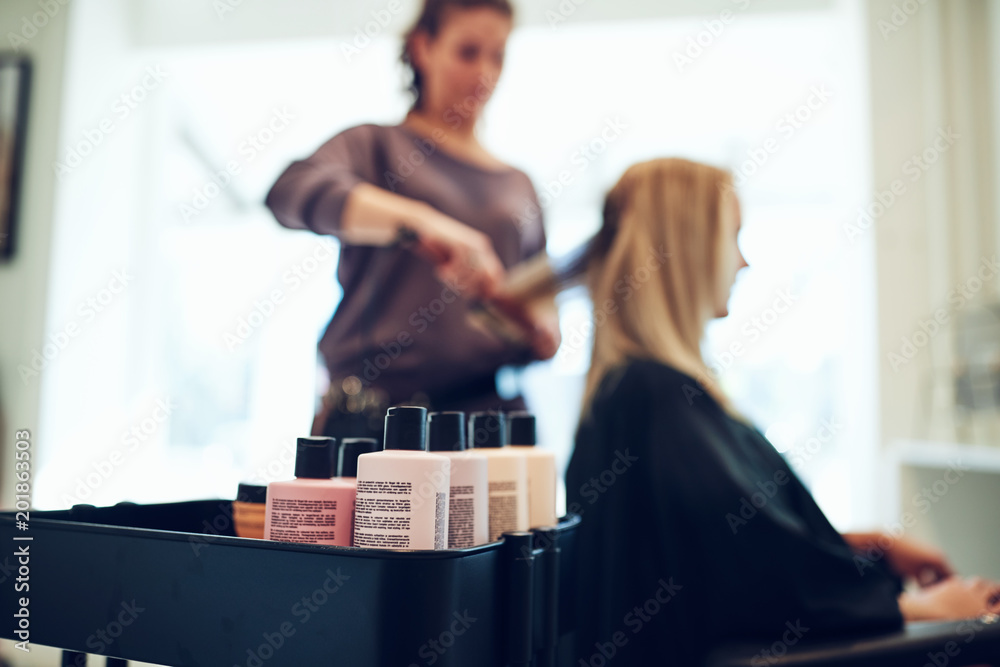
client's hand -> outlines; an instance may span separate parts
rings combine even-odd
[[[951,577],[943,581],[915,592],[905,592],[899,596],[899,604],[902,615],[908,621],[953,620],[973,618],[989,613],[1000,613],[1000,583],[990,581],[976,577],[964,579],[956,577]]]
[[[883,533],[858,533],[843,535],[854,549],[863,553],[884,554],[884,558],[895,573],[902,578],[915,580],[920,586],[928,586],[952,576],[954,572],[943,552],[936,548],[906,537],[896,537]]]
[[[926,587],[955,575],[944,553],[934,547],[906,537],[892,538],[893,546],[885,552],[890,565],[896,573],[905,578],[913,578],[919,585]]]

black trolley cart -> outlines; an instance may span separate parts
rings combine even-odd
[[[495,667],[558,664],[559,642],[568,640],[573,605],[558,589],[572,564],[561,560],[561,546],[570,546],[580,519],[572,514],[551,528],[505,535],[501,541],[468,549],[407,552],[283,543],[235,537],[229,500],[204,500],[150,505],[123,503],[110,507],[78,505],[68,510],[31,512],[28,531],[18,530],[14,512],[0,513],[0,541],[12,546],[3,564],[9,588],[0,599],[1,635],[14,641],[20,593],[11,594],[18,569],[13,549],[28,545],[29,642],[64,649],[64,664],[75,664],[83,653],[109,656],[111,665],[131,659],[171,666],[250,667],[340,665],[354,667],[381,666]]]
[[[31,512],[28,530],[20,530],[15,512],[0,512],[0,541],[11,546],[0,559],[0,618],[0,636],[14,640],[21,593],[9,594],[21,576],[28,582],[30,643],[63,648],[63,665],[83,665],[86,653],[105,655],[110,666],[136,660],[172,666],[255,667],[334,665],[357,667],[577,667],[572,651],[576,623],[574,594],[577,515],[566,516],[554,527],[504,535],[501,541],[469,549],[406,552],[282,543],[235,537],[229,500],[205,500],[149,505],[121,503],[112,507],[75,506],[70,510]],[[769,667],[905,667],[928,664],[968,665],[991,660],[1000,666],[1000,619],[994,616],[971,621],[913,624],[895,633],[801,644],[765,659]],[[719,646],[708,661],[708,667],[755,667],[761,663],[761,645]],[[28,545],[27,570],[22,572],[14,551]]]

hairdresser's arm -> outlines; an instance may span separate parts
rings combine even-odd
[[[415,250],[433,262],[439,278],[472,296],[491,295],[503,277],[504,270],[488,236],[438,211],[427,203],[400,195],[374,185],[380,175],[369,127],[361,126],[341,133],[324,144],[310,157],[292,163],[279,177],[267,195],[266,203],[280,224],[291,229],[308,229],[318,234],[331,235],[348,244],[369,245],[387,245],[396,240],[403,226],[417,235]]]
[[[424,202],[404,197],[367,183],[360,183],[351,188],[340,219],[340,237],[350,243],[372,245],[387,245],[397,238],[403,227],[417,234],[415,250],[433,262],[438,276],[442,281],[470,291],[470,295],[488,295],[493,293],[504,277],[504,268],[487,235],[442,213]]]

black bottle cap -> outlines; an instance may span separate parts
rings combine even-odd
[[[389,407],[386,413],[384,435],[384,449],[421,450],[426,450],[426,428],[427,410],[423,407],[407,406]]]
[[[377,440],[370,438],[344,438],[341,443],[337,468],[337,477],[357,477],[357,463],[358,457],[362,454],[378,451],[378,445]]]
[[[507,437],[507,444],[521,446],[533,446],[537,444],[536,427],[536,420],[534,415],[528,412],[522,411],[508,413],[506,421]]]
[[[433,451],[461,451],[466,449],[466,432],[465,413],[460,411],[449,411],[445,412],[431,412],[428,417],[428,450]]]
[[[261,504],[266,502],[266,495],[267,487],[263,485],[257,485],[245,483],[239,483],[238,488],[238,492],[235,500],[238,502],[255,503]]]
[[[504,415],[499,412],[487,411],[489,412],[476,412],[471,414],[469,422],[469,446],[475,448],[499,448],[505,444],[505,424]]]
[[[328,437],[299,437],[297,441],[297,445],[294,477],[303,478],[328,479],[333,476],[335,466],[334,462],[336,450],[336,439]]]

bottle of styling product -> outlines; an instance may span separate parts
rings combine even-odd
[[[264,538],[264,532],[267,486],[239,483],[237,497],[232,503],[234,526],[237,536],[260,539]]]
[[[354,545],[358,547],[393,549],[447,549],[450,462],[447,457],[426,452],[426,408],[403,406],[389,408],[386,414],[383,451],[359,455],[358,461]]]
[[[525,456],[527,462],[529,521],[530,528],[553,526],[557,525],[556,508],[556,485],[557,479],[555,458],[554,454],[537,448],[536,421],[534,415],[527,412],[512,412],[507,415],[507,440],[511,449]]]
[[[352,486],[356,497],[357,473],[357,462],[360,455],[377,451],[379,447],[378,442],[372,438],[344,438],[340,444],[337,466],[337,478]],[[353,530],[355,515],[355,498],[351,499],[351,535],[353,544]]]
[[[332,479],[336,449],[336,439],[322,437],[304,437],[297,440],[294,480],[274,482],[268,484],[265,519],[265,539],[280,541],[340,546],[351,546],[351,519],[354,497],[354,486],[341,479]]]
[[[450,472],[449,529],[448,548],[465,548],[487,543],[489,539],[489,519],[488,462],[485,457],[473,455],[466,450],[466,422],[464,412],[433,412],[428,416],[428,447],[430,451],[448,457],[451,462]]]
[[[469,423],[469,441],[472,453],[485,457],[488,462],[489,494],[489,532],[491,541],[497,541],[504,532],[525,531],[529,529],[527,494],[527,471],[526,458],[505,445],[505,425],[503,413],[494,412],[478,412],[471,415]]]

